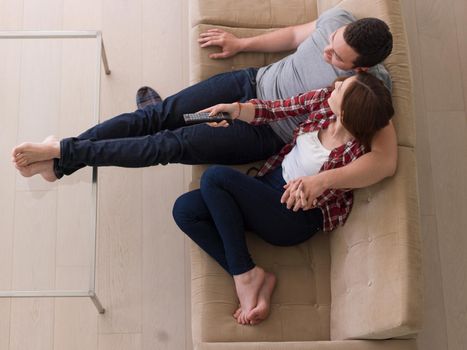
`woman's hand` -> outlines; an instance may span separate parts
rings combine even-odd
[[[299,209],[308,210],[314,208],[317,202],[317,199],[327,188],[323,180],[324,172],[314,175],[301,177],[291,181],[284,186],[286,190],[281,198],[281,203],[285,203],[288,209],[293,209],[295,212]]]
[[[213,116],[219,113],[224,112],[228,113],[233,118],[231,119],[236,119],[238,117],[239,113],[239,108],[238,103],[233,103],[231,104],[218,104],[200,111],[198,112],[209,112],[209,116]],[[208,122],[207,124],[212,127],[228,127],[229,125],[230,124],[226,121],[224,120],[220,122]]]
[[[198,41],[201,48],[213,46],[217,46],[222,49],[222,53],[214,53],[209,55],[209,58],[213,59],[224,58],[230,57],[235,55],[242,50],[241,41],[242,39],[237,37],[229,32],[226,32],[220,29],[214,28],[200,34]]]
[[[297,179],[291,181],[284,185],[285,191],[281,198],[281,203],[286,204],[287,208],[292,210],[296,212],[299,209],[307,205],[306,199],[304,196],[303,187],[301,179]]]

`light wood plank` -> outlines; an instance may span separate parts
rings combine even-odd
[[[44,1],[30,0],[24,0],[23,15],[23,30],[61,30],[62,28],[63,0],[48,0]]]
[[[143,85],[148,85],[153,87],[164,97],[174,94],[184,88],[188,85],[188,38],[187,1],[183,0],[174,2],[168,2],[164,5],[150,0],[143,0],[143,30],[142,34],[143,52],[141,64],[142,64],[142,73]]]
[[[54,303],[53,299],[38,299],[30,298],[24,299],[20,298],[12,300],[11,321],[10,346],[9,350],[22,350],[26,349],[43,350],[49,350],[53,348],[53,331]]]
[[[63,30],[97,30],[101,28],[102,10],[102,1],[90,0],[82,0],[78,1],[74,0],[63,0],[63,21],[62,26]]]
[[[427,112],[457,110],[463,110],[464,106],[461,76],[459,75],[460,67],[454,11],[450,1],[438,0],[416,0],[418,30],[420,45],[424,84],[424,91],[426,99]],[[441,67],[449,67],[449,69],[441,69]]]
[[[14,249],[13,252],[13,271],[12,288],[18,290],[47,290],[55,288],[55,246],[56,224],[56,191],[38,191],[36,192],[16,192],[15,211]]]
[[[442,269],[449,349],[461,349],[467,347],[467,334],[464,329],[467,322],[467,301],[464,296],[467,289],[467,282],[465,271],[467,264],[467,257],[464,250],[467,245],[467,237],[464,232],[467,225],[467,205],[466,201],[467,195],[467,140],[467,125],[464,112],[443,112],[441,113],[429,113],[429,126],[432,155],[433,178],[436,185],[434,191],[435,195],[437,227],[439,240],[440,258]]]
[[[10,337],[10,319],[11,303],[11,299],[0,299],[0,349],[5,350],[9,349]]]
[[[458,43],[459,57],[461,64],[463,86],[464,100],[464,111],[467,111],[467,43],[466,39],[467,35],[467,2],[463,0],[452,0],[454,4],[454,9],[456,20],[457,35]]]
[[[179,230],[173,221],[171,213],[173,204],[178,195],[184,191],[182,166],[172,165],[170,166],[160,166],[143,170],[143,188],[151,188],[151,191],[145,191],[143,197],[143,304],[143,349],[151,349],[155,347],[167,349],[184,349],[186,341],[185,336],[185,328],[180,326],[185,320],[185,313],[192,303],[187,304],[186,297],[184,234]]]
[[[99,321],[99,333],[140,333],[142,327],[141,323],[142,311],[141,291],[142,256],[141,252],[142,236],[142,202],[141,170],[115,169],[100,169],[99,186],[99,224],[98,228],[99,242],[98,281],[98,294],[107,311]]]
[[[423,327],[417,338],[417,343],[420,349],[427,350],[448,349],[446,322],[446,314],[444,302],[443,287],[443,281],[441,273],[441,267],[439,249],[439,243],[435,216],[421,216],[421,224],[423,251],[424,293],[424,305],[423,310],[424,314]]]
[[[71,176],[62,178],[57,189],[58,210],[57,215],[57,249],[56,288],[68,290],[88,290],[90,286],[91,234],[95,224],[92,220],[93,205],[92,201],[91,168],[85,168]],[[95,123],[93,112],[97,97],[95,88],[96,74],[96,60],[101,60],[96,55],[96,39],[69,39],[62,42],[61,93],[59,127],[59,137],[76,136]],[[98,319],[99,315],[90,298],[60,298],[55,300],[54,349],[86,349],[95,350],[98,346]],[[83,0],[79,2],[63,0],[63,30],[97,30],[100,26],[100,2]]]
[[[416,131],[416,151],[420,208],[421,215],[434,215],[433,192],[433,187],[430,152],[430,148],[427,125],[427,119],[425,107],[424,84],[421,63],[419,39],[416,11],[416,4],[410,0],[402,0],[401,4],[410,52],[410,56],[413,85]]]
[[[140,333],[142,328],[141,274],[142,270],[142,173],[140,169],[133,170],[118,168],[101,168],[99,180],[100,211],[99,218],[99,285],[98,292],[108,312],[99,321],[99,333]],[[141,47],[141,0],[131,2],[120,0],[103,0],[102,27],[106,42],[106,50],[112,65],[112,75],[103,77],[102,86],[102,115],[104,119],[134,109],[134,96],[141,77],[140,61]]]
[[[53,349],[58,350],[64,349],[69,350],[96,349],[98,345],[97,322],[98,314],[92,302],[87,298],[57,298],[55,301],[54,336],[54,345]]]
[[[0,30],[21,30],[22,26],[23,10],[23,0],[0,0]]]
[[[174,201],[185,189],[184,166],[171,165],[166,167],[159,166],[143,170],[143,188],[152,189],[144,192],[143,203],[144,212],[143,217],[143,304],[143,349],[153,349],[154,346],[166,349],[185,349],[188,339],[185,327],[180,327],[181,322],[185,322],[187,310],[191,309],[191,298],[187,299],[186,290],[187,278],[186,274],[184,237],[172,220],[171,210]],[[143,0],[142,62],[143,74],[143,85],[152,86],[164,97],[172,94],[187,86],[188,80],[187,68],[188,64],[187,20],[187,1],[162,4],[147,0]],[[171,28],[170,35],[160,28]],[[171,266],[170,272],[165,266]]]
[[[0,202],[0,290],[11,290],[12,265],[14,230],[15,187],[16,169],[12,166],[10,153],[16,142],[19,86],[21,45],[19,42],[8,41],[2,41],[0,44],[0,54],[3,59],[3,64],[0,65],[0,117],[2,125],[0,132],[0,148],[2,151],[0,155],[1,172],[0,173]],[[10,321],[11,299],[0,299],[0,349],[8,349],[9,345]]]
[[[99,335],[99,345],[98,350],[138,350],[142,349],[142,345],[141,334],[113,334],[109,335]]]

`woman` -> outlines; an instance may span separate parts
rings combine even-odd
[[[270,158],[254,178],[227,167],[212,166],[202,175],[200,189],[185,194],[178,198],[174,206],[173,215],[179,227],[195,242],[221,265],[233,277],[240,306],[234,315],[239,324],[256,324],[268,317],[270,300],[275,284],[275,276],[263,270],[252,261],[246,245],[244,230],[251,230],[271,244],[282,246],[295,245],[307,240],[318,230],[330,231],[345,222],[352,207],[353,195],[351,189],[331,189],[326,191],[312,203],[307,203],[300,187],[300,181],[306,176],[311,176],[319,172],[343,166],[353,161],[368,151],[374,134],[388,124],[394,112],[390,93],[378,79],[365,72],[341,81],[336,81],[334,89],[327,88],[313,91],[282,101],[268,101],[252,100],[247,103],[220,104],[206,110],[212,113],[226,112],[238,119],[254,124],[270,123],[277,120],[307,114],[309,118],[296,129],[293,141],[285,146],[279,154]],[[311,210],[298,210],[299,207],[311,207]],[[220,126],[229,126],[223,121]]]

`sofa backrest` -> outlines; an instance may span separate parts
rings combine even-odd
[[[341,7],[354,14],[357,18],[368,17],[376,17],[385,21],[389,26],[393,35],[394,44],[392,53],[384,63],[393,78],[393,99],[395,110],[394,122],[397,132],[399,148],[398,170],[394,176],[366,189],[356,190],[354,207],[347,223],[331,234],[331,289],[332,297],[331,320],[331,339],[381,339],[403,334],[409,337],[419,331],[421,320],[422,292],[418,200],[416,173],[416,164],[414,152],[415,136],[412,83],[408,48],[399,0],[318,0],[319,14],[333,6]]]

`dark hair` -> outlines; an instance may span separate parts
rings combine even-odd
[[[350,46],[357,52],[358,56],[353,63],[355,67],[371,67],[383,61],[391,53],[393,44],[392,35],[387,24],[382,20],[375,18],[363,18],[346,25],[343,36],[346,43]]]
[[[368,73],[363,72],[357,74],[355,79],[347,88],[344,93],[341,106],[343,113],[342,124],[359,142],[363,144],[367,151],[371,150],[371,142],[375,133],[387,125],[394,114],[394,110],[390,91],[385,87],[381,80]]]

